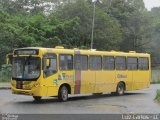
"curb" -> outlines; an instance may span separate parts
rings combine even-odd
[[[11,89],[11,87],[0,87],[0,90]]]
[[[9,82],[0,82],[0,90],[7,89],[11,89],[11,83]]]
[[[156,83],[152,82],[149,84],[160,84],[160,82]]]

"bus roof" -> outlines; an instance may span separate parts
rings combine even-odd
[[[45,53],[48,52],[60,53],[65,54],[73,54],[77,51],[81,52],[80,53],[80,54],[95,55],[109,55],[124,56],[141,56],[148,57],[151,55],[147,53],[138,53],[134,51],[125,52],[119,51],[113,51],[115,50],[107,51],[103,51],[89,50],[85,50],[76,48],[72,49],[65,49],[62,47],[51,48],[35,47],[27,47],[23,48],[19,48],[14,50],[23,50],[30,49],[39,50]]]

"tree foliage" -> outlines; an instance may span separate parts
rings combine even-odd
[[[0,65],[5,62],[5,55],[10,52],[15,48],[35,46],[44,47],[54,47],[58,45],[62,45],[66,48],[77,48],[90,49],[91,39],[92,22],[93,16],[93,5],[92,0],[0,0],[0,54],[1,56],[0,61]],[[155,8],[149,11],[145,8],[143,0],[100,0],[103,2],[95,2],[95,19],[94,38],[94,42],[93,47],[98,50],[116,50],[127,51],[134,50],[140,52],[149,52],[156,56],[160,56],[157,52],[159,50],[158,45],[160,36],[159,35],[160,24],[156,21],[160,20],[160,8]]]

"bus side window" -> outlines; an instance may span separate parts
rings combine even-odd
[[[116,70],[126,70],[126,57],[116,57]]]
[[[87,55],[83,55],[82,54],[81,59],[82,70],[88,70],[88,56]]]
[[[126,66],[128,66],[128,70],[137,70],[138,68],[138,59],[135,57],[128,57],[127,61],[128,59],[127,63],[128,61],[128,65]]]
[[[104,56],[103,59],[103,69],[106,70],[114,70],[115,68],[115,61],[113,56]]]
[[[75,62],[74,61],[75,70],[88,70],[88,56],[86,55],[76,55],[74,56],[74,60]]]
[[[74,58],[74,64],[75,68],[74,66],[75,70],[81,70],[82,69],[81,62],[81,55],[75,55]]]
[[[92,70],[101,70],[102,68],[102,57],[100,56],[95,56],[91,55],[90,57],[89,55],[89,69]]]
[[[60,59],[59,60],[60,66],[60,70],[72,70],[73,68],[73,56],[71,55],[66,55],[64,54],[59,56]]]
[[[138,61],[138,66],[139,70],[148,70],[149,68],[149,62],[148,58],[139,58]]]
[[[52,75],[57,72],[57,62],[56,55],[54,54],[49,54],[48,56],[43,58],[43,62],[44,66],[43,64],[44,69],[43,67],[44,71],[44,77],[47,77]],[[46,66],[46,62],[48,58],[49,62],[49,66]]]

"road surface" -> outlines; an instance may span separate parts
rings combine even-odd
[[[66,102],[58,102],[57,98],[52,97],[48,97],[44,98],[43,99],[41,103],[38,103],[34,102],[32,97],[30,96],[16,95],[11,94],[11,91],[6,89],[7,90],[0,90],[0,113],[24,114],[110,114],[137,113],[160,113],[160,104],[155,101],[154,99],[156,95],[156,90],[160,88],[160,84],[155,84],[157,85],[150,85],[152,86],[148,89],[137,91],[128,92],[123,96],[113,96],[109,94],[105,94],[100,96],[86,95],[74,96],[70,96],[69,100]]]

